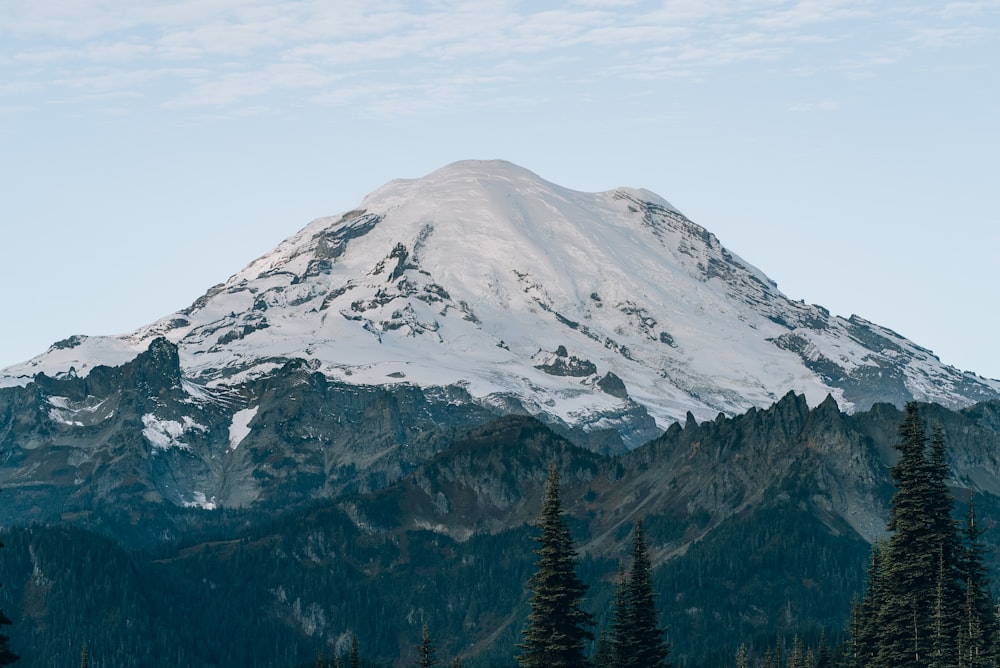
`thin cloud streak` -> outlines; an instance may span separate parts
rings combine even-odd
[[[477,85],[447,85],[438,71],[442,65],[460,66],[474,80],[487,81],[501,63],[530,63],[521,81],[540,86],[563,79],[560,63],[592,63],[595,76],[639,80],[700,79],[747,63],[766,62],[788,77],[803,71],[826,71],[855,79],[875,75],[879,69],[897,64],[919,48],[955,49],[992,37],[990,29],[968,24],[968,18],[1000,13],[996,2],[953,2],[935,9],[916,2],[889,7],[867,0],[803,0],[791,4],[774,0],[736,0],[712,3],[690,0],[653,5],[619,0],[583,0],[526,12],[524,3],[439,2],[413,9],[409,3],[321,2],[249,2],[242,0],[153,1],[140,6],[108,0],[50,0],[43,5],[27,0],[9,0],[0,7],[0,36],[7,35],[0,57],[13,65],[1,102],[15,107],[27,103],[10,90],[43,84],[49,97],[57,99],[88,85],[107,91],[118,82],[124,93],[134,87],[149,87],[142,99],[153,105],[171,108],[236,105],[277,93],[336,104],[375,97],[351,91],[386,90],[415,99],[390,106],[416,114],[443,106],[427,96],[445,96],[449,105],[471,104]],[[860,25],[883,42],[861,50],[853,63],[823,61],[823,45],[859,40]],[[516,81],[492,80],[492,86],[516,85]],[[378,76],[379,82],[359,81],[365,76]],[[373,112],[387,113],[381,101]],[[194,68],[197,77],[184,78]]]

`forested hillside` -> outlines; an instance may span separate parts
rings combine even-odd
[[[88,528],[65,522],[4,529],[0,557],[0,607],[14,623],[6,629],[21,666],[77,665],[85,643],[90,667],[231,666],[292,668],[347,654],[355,637],[360,659],[384,665],[413,665],[425,624],[444,663],[460,658],[464,666],[512,666],[528,613],[528,584],[535,567],[535,529],[550,464],[558,471],[567,524],[578,554],[576,573],[587,588],[583,608],[595,618],[594,634],[611,623],[618,566],[629,563],[635,527],[641,520],[650,556],[655,600],[674,666],[734,666],[742,645],[753,666],[783,646],[788,658],[795,643],[817,650],[822,634],[831,648],[852,639],[852,597],[863,596],[873,540],[885,538],[899,481],[893,474],[904,413],[885,404],[852,416],[827,403],[810,410],[801,397],[787,396],[769,409],[699,424],[691,420],[625,456],[604,456],[576,447],[528,416],[501,418],[453,437],[433,459],[384,489],[303,503],[290,509],[188,510],[164,523],[166,539],[140,548],[125,535],[131,530],[148,537],[157,515],[136,512],[144,526],[132,525],[119,508]],[[928,430],[940,423],[951,467],[940,481],[956,501],[950,515],[957,521],[967,515],[968,490],[973,488],[985,574],[995,572],[993,519],[998,509],[990,454],[1000,445],[1000,405],[984,404],[960,413],[922,404],[919,417]]]

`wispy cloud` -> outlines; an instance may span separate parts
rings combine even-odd
[[[746,63],[766,63],[792,77],[806,70],[841,72],[848,76],[865,76],[901,61],[922,48],[960,48],[970,40],[995,37],[983,17],[1000,17],[998,2],[953,2],[934,8],[917,2],[886,5],[868,0],[724,0],[708,3],[698,0],[655,3],[626,0],[578,0],[541,6],[525,2],[440,0],[419,3],[303,0],[150,0],[142,4],[110,0],[8,0],[0,5],[0,58],[10,70],[0,103],[21,106],[16,90],[41,86],[52,99],[89,87],[104,91],[145,87],[147,104],[173,108],[208,107],[242,104],[274,94],[297,95],[311,103],[366,103],[377,113],[418,113],[422,110],[472,102],[483,89],[502,96],[515,92],[504,88],[528,81],[540,86],[565,78],[562,69],[569,63],[590,71],[593,76],[653,80],[707,77]],[[514,64],[524,64],[517,80],[496,73]],[[851,58],[833,57],[826,51],[849,44]]]

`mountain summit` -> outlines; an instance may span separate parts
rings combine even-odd
[[[891,330],[860,318],[832,316],[824,307],[789,300],[765,274],[723,247],[717,238],[650,191],[628,188],[586,194],[557,186],[516,165],[501,161],[462,161],[419,179],[392,181],[365,198],[356,210],[315,221],[184,309],[130,334],[113,337],[71,337],[30,361],[3,370],[0,386],[26,385],[38,374],[84,377],[97,365],[123,365],[161,338],[176,345],[184,386],[192,393],[228,390],[268,376],[295,358],[333,382],[359,386],[453,387],[477,405],[526,412],[576,431],[615,429],[627,445],[636,445],[689,413],[700,419],[771,405],[788,391],[803,393],[814,406],[830,393],[846,411],[865,409],[875,402],[934,401],[953,408],[1000,396],[1000,382],[961,372]]]

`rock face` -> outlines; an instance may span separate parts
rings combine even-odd
[[[498,415],[472,401],[461,387],[423,388],[410,385],[358,386],[333,382],[295,360],[268,375],[236,388],[206,388],[182,379],[175,345],[161,338],[153,341],[149,349],[121,367],[96,367],[85,377],[54,379],[40,374],[29,386],[0,389],[4,486],[17,491],[5,499],[3,521],[50,520],[106,507],[155,508],[162,504],[179,507],[242,507],[254,504],[278,506],[383,486],[397,479],[434,454],[435,443],[456,430],[486,421]]]

